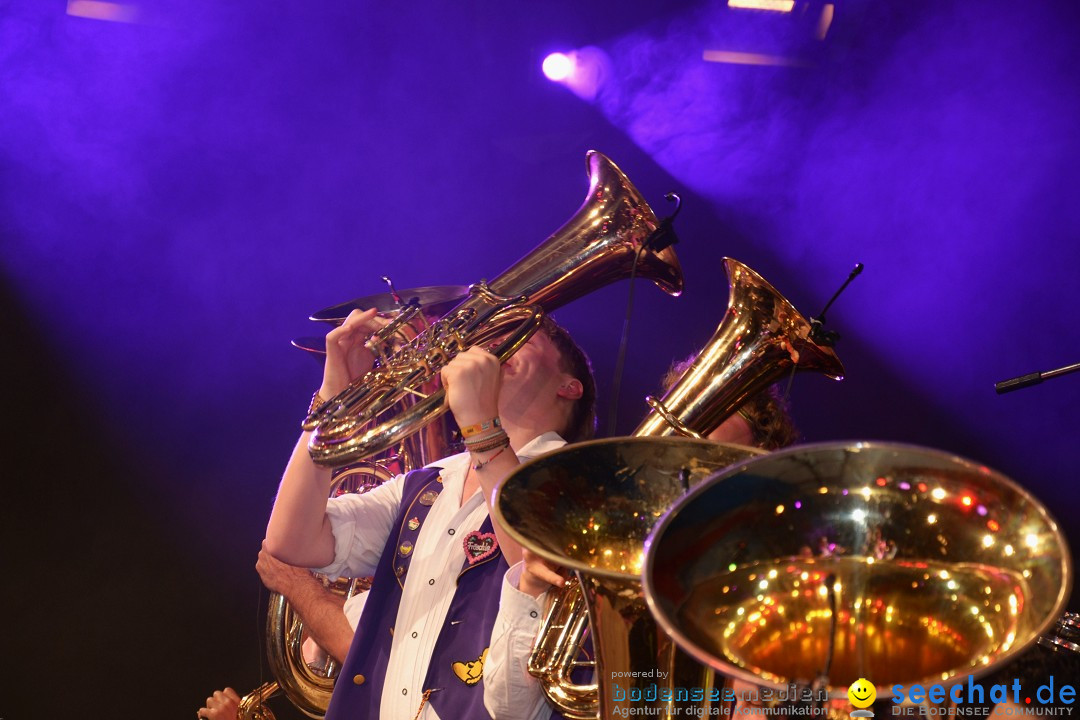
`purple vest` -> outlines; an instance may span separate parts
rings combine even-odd
[[[442,487],[438,468],[427,468],[409,473],[405,479],[396,532],[391,532],[375,573],[372,587],[349,652],[338,679],[326,716],[327,720],[378,719],[385,675],[396,619],[413,547],[430,507]],[[442,718],[491,720],[483,704],[482,657],[488,647],[499,604],[501,582],[508,566],[497,548],[494,553],[471,565],[464,557],[456,591],[435,647],[424,684],[425,690],[430,691],[428,700]],[[491,519],[487,517],[478,531],[492,534]],[[415,705],[418,710],[424,698],[416,697]],[[423,578],[416,577],[410,582],[424,582]]]

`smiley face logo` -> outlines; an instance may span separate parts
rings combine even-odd
[[[849,687],[848,692],[848,696],[851,704],[858,708],[866,708],[873,704],[876,698],[876,690],[874,685],[864,678],[860,678]]]

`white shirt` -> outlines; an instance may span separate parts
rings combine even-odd
[[[384,679],[380,715],[385,718],[414,718],[422,700],[429,662],[456,590],[456,580],[465,558],[462,542],[469,531],[478,529],[487,516],[487,506],[479,490],[462,502],[462,494],[470,460],[467,452],[431,464],[441,469],[443,489],[431,507],[417,537],[394,628],[394,638]],[[404,476],[399,476],[369,492],[361,494],[348,494],[328,500],[327,512],[335,540],[335,558],[331,564],[319,570],[334,578],[343,575],[356,577],[373,574],[400,508]],[[517,454],[522,462],[565,445],[556,433],[545,433],[520,449]],[[438,720],[438,716],[429,704],[425,704],[420,719]]]
[[[538,681],[528,673],[528,662],[543,616],[547,592],[536,598],[517,589],[524,563],[517,563],[506,572],[502,585],[499,612],[496,617],[489,651],[484,670],[485,707],[495,720],[536,720],[549,718],[554,709],[546,699]]]
[[[368,592],[366,591],[352,596],[346,600],[343,607],[343,611],[350,626],[355,631],[357,627],[365,605],[368,598]]]

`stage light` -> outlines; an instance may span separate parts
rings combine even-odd
[[[542,69],[544,74],[548,79],[557,82],[565,81],[573,72],[575,68],[575,64],[574,59],[570,56],[560,52],[549,54],[542,63]]]
[[[135,5],[93,0],[68,0],[66,12],[70,16],[115,22],[130,23],[137,23],[139,19],[139,9]]]
[[[543,73],[548,79],[564,85],[580,98],[590,102],[594,100],[611,73],[610,67],[611,62],[605,51],[591,45],[573,50],[549,54],[542,63]]]
[[[835,9],[834,4],[828,3],[823,6],[821,15],[818,23],[816,36],[820,40],[824,40],[833,20]]]
[[[793,57],[757,53],[717,50],[704,50],[703,59],[708,62],[748,65],[797,67],[806,66],[805,62]]]
[[[761,10],[780,12],[791,12],[794,5],[794,0],[728,0],[728,7],[735,8]]]

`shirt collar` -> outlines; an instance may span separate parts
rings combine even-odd
[[[534,438],[517,451],[517,455],[523,462],[561,447],[567,443],[557,432],[549,431]],[[464,476],[468,469],[471,455],[467,452],[463,452],[441,459],[424,467],[440,469],[449,474]]]

